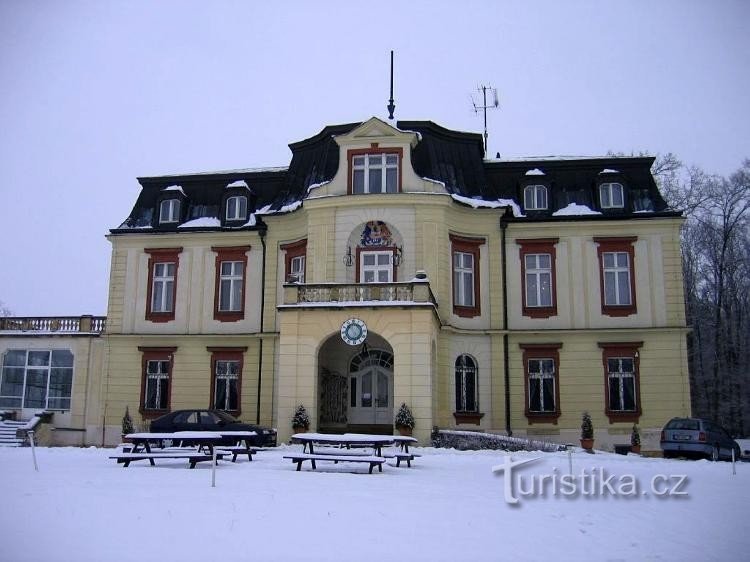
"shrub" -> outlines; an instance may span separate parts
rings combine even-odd
[[[639,430],[638,426],[635,423],[632,428],[631,437],[631,446],[640,446],[641,442]]]
[[[305,405],[300,404],[297,408],[292,419],[292,427],[303,427],[308,430],[310,423],[309,416],[304,406]]]
[[[129,413],[129,409],[126,405],[126,411],[122,419],[122,434],[125,435],[129,434],[134,433],[133,421]]]
[[[594,433],[593,426],[590,414],[588,412],[584,412],[582,416],[581,431],[581,439],[594,439]]]
[[[395,420],[395,427],[407,427],[413,429],[415,425],[415,421],[413,416],[410,410],[404,402],[397,413]]]

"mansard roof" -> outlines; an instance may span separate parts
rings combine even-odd
[[[530,184],[543,184],[549,193],[549,208],[546,213],[534,212],[522,215],[525,220],[549,220],[568,205],[574,204],[597,209],[597,186],[605,181],[622,183],[629,204],[618,212],[604,214],[631,215],[637,210],[632,202],[644,200],[650,213],[670,213],[650,173],[653,157],[537,157],[508,160],[483,158],[483,139],[480,134],[450,130],[430,121],[397,121],[396,129],[417,133],[418,140],[411,153],[412,166],[419,176],[442,182],[449,193],[459,197],[493,202],[511,200],[523,205],[523,189]],[[125,232],[137,229],[171,230],[178,228],[218,229],[259,228],[254,215],[281,213],[296,209],[308,193],[310,186],[330,181],[338,171],[340,148],[334,137],[349,134],[363,123],[328,125],[314,136],[288,145],[293,155],[288,167],[256,168],[143,177],[138,178],[142,190],[129,216],[114,232]],[[222,204],[230,189],[245,191],[250,219],[244,224],[227,224],[221,220]],[[166,197],[177,197],[184,201],[180,224],[158,225],[158,204]]]

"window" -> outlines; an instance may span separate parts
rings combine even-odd
[[[280,246],[281,250],[285,252],[285,278],[288,283],[295,283],[305,284],[306,256],[306,251],[307,239],[296,242]]]
[[[239,416],[241,405],[241,382],[243,363],[243,355],[248,347],[208,347],[208,351],[212,352],[211,361],[212,384],[211,391],[211,408],[227,411]]]
[[[548,208],[547,199],[547,188],[543,185],[529,185],[524,188],[524,206],[526,210],[545,210]]]
[[[380,193],[395,193],[400,191],[401,162],[403,149],[380,149],[373,147],[369,149],[353,150],[348,151],[349,165],[349,194]]]
[[[605,411],[611,422],[637,422],[641,412],[640,402],[639,365],[639,350],[643,342],[608,343],[600,342],[599,346],[603,351],[606,405]]]
[[[558,372],[560,343],[543,344],[519,344],[523,351],[523,359],[525,374],[525,391],[526,397],[525,414],[530,423],[539,422],[551,422],[556,424],[560,415],[559,398],[559,376]]]
[[[393,281],[393,270],[392,261],[394,253],[393,250],[381,250],[375,251],[358,249],[359,257],[359,278],[361,283],[388,283]]]
[[[634,237],[614,238],[602,238],[598,237],[593,240],[598,246],[598,252],[600,267],[600,282],[602,310],[602,314],[609,316],[627,316],[637,313],[635,293],[634,270],[634,250],[633,243],[638,239]]]
[[[161,201],[160,206],[159,220],[160,224],[171,223],[177,223],[180,219],[181,201],[178,199],[169,199]]]
[[[454,313],[463,317],[473,317],[480,315],[479,268],[479,248],[485,242],[481,239],[468,238],[451,235],[452,249],[453,291],[453,305]]]
[[[601,183],[599,187],[600,204],[603,209],[614,208],[624,208],[624,203],[623,186],[619,183]]]
[[[53,410],[70,410],[71,402],[74,355],[68,350],[39,350],[11,349],[4,354],[0,376],[0,407],[15,408],[35,408]]]
[[[236,321],[244,319],[245,281],[247,262],[247,253],[251,246],[238,246],[236,247],[212,247],[212,251],[216,252],[215,266],[216,270],[215,291],[214,319],[220,321]]]
[[[519,239],[515,241],[520,247],[519,251],[521,263],[522,285],[522,315],[533,318],[547,318],[557,315],[556,296],[556,251],[555,246],[558,242],[559,238],[550,238],[546,239]]]
[[[477,387],[477,368],[476,363],[473,358],[467,355],[461,355],[456,359],[455,366],[456,412],[478,412]]]
[[[148,249],[144,251],[149,254],[147,295],[146,320],[153,322],[167,322],[175,319],[175,306],[179,258],[182,248],[168,248]]]
[[[226,220],[231,221],[246,220],[247,216],[247,197],[243,196],[230,196],[226,202]]]
[[[164,413],[170,409],[170,402],[173,355],[177,347],[154,348],[146,347],[137,348],[142,352],[142,380],[140,413],[148,417],[155,417]]]

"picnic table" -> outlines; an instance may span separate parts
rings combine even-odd
[[[233,439],[233,444],[228,446],[219,444],[216,445],[217,450],[233,454],[232,462],[235,462],[238,455],[243,455],[247,454],[249,461],[252,461],[252,455],[257,453],[257,449],[252,448],[251,443],[252,438],[257,436],[256,431],[216,431],[222,436],[222,440],[229,438]]]
[[[297,464],[297,471],[301,470],[302,462],[309,460],[314,471],[318,460],[326,460],[336,462],[361,462],[369,464],[369,473],[376,465],[382,473],[382,465],[387,458],[396,458],[398,467],[402,460],[406,460],[409,467],[415,455],[408,450],[409,445],[418,442],[412,437],[346,433],[342,434],[298,433],[292,436],[292,442],[301,443],[303,447],[302,453],[285,455],[284,458],[290,459]],[[382,447],[394,445],[399,447],[400,451],[392,454],[383,455]],[[371,448],[373,451],[371,455],[365,455],[354,449]],[[315,449],[316,444],[323,447]]]
[[[220,445],[224,437],[219,432],[196,432],[184,431],[168,433],[162,432],[158,433],[154,432],[134,433],[126,435],[126,439],[132,444],[130,451],[110,456],[111,459],[115,459],[125,467],[129,466],[131,462],[141,460],[148,460],[151,465],[155,466],[154,459],[188,459],[190,468],[194,468],[197,462],[213,460],[214,456],[214,447]],[[181,444],[187,443],[198,446],[198,450],[151,449],[151,443],[162,443],[166,441],[177,442]],[[215,455],[217,460],[222,459],[225,453],[217,451]]]

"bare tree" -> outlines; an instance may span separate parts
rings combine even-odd
[[[5,306],[4,302],[0,300],[0,317],[8,317],[12,316],[12,312],[9,308]]]

